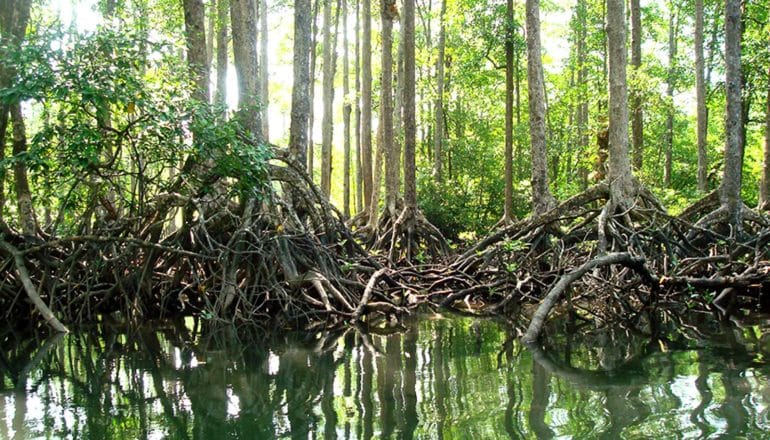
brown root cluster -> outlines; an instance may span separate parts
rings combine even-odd
[[[59,237],[43,235],[32,237],[22,236],[3,225],[0,250],[0,309],[10,321],[39,312],[48,320],[50,314],[65,323],[89,322],[104,314],[116,314],[129,321],[178,315],[195,314],[216,322],[288,325],[311,321],[334,322],[375,311],[400,311],[389,298],[378,295],[368,305],[362,302],[367,282],[380,265],[357,244],[337,212],[288,155],[277,150],[269,171],[271,188],[260,197],[246,197],[228,192],[225,184],[203,196],[190,196],[197,191],[184,191],[184,185],[176,185],[181,191],[158,194],[150,201],[144,215],[136,218],[111,218],[91,216],[83,219],[82,234]],[[175,221],[183,211],[185,220],[180,227]],[[96,200],[93,211],[100,209]]]
[[[386,208],[378,217],[376,228],[366,227],[359,231],[358,235],[374,253],[385,256],[390,264],[397,266],[409,265],[414,262],[436,261],[449,254],[449,248],[443,235],[434,225],[430,223],[418,208],[406,206],[399,206],[392,211]]]
[[[544,215],[521,220],[499,229],[465,251],[450,265],[442,270],[441,279],[434,281],[427,277],[433,301],[439,305],[477,314],[510,313],[527,304],[539,304],[525,338],[531,342],[536,340],[548,312],[565,298],[564,304],[571,317],[603,324],[618,322],[664,302],[716,308],[727,312],[736,306],[757,306],[766,301],[770,287],[770,251],[767,246],[770,236],[767,219],[744,207],[741,234],[734,233],[720,207],[718,197],[712,193],[678,216],[670,216],[652,194],[641,188],[632,206],[617,208],[610,201],[609,187],[600,183],[564,202]]]
[[[770,286],[770,225],[767,219],[744,206],[738,229],[728,218],[714,192],[677,216],[669,215],[653,195],[642,188],[631,205],[620,206],[612,202],[607,184],[596,184],[544,214],[504,225],[454,257],[441,234],[417,209],[400,206],[383,210],[373,228],[364,225],[369,219],[358,217],[345,224],[341,215],[286,152],[276,148],[269,169],[269,189],[251,197],[229,192],[226,181],[218,182],[214,190],[202,193],[183,181],[149,199],[141,216],[96,216],[99,210],[110,211],[104,199],[95,198],[77,234],[22,236],[0,221],[0,306],[6,320],[19,321],[37,313],[58,331],[66,331],[65,324],[92,321],[107,313],[133,322],[149,318],[194,314],[215,323],[249,323],[265,326],[332,325],[365,319],[394,318],[424,303],[479,315],[508,315],[537,304],[524,340],[535,342],[551,309],[563,303],[571,318],[603,324],[617,323],[666,303],[711,307],[727,313],[736,307],[766,303]]]

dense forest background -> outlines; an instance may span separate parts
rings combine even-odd
[[[628,200],[641,187],[648,203],[673,216],[712,194],[734,216],[741,217],[738,193],[747,206],[767,209],[770,199],[770,32],[767,5],[760,1],[674,0],[670,1],[482,2],[463,0],[383,2],[238,0],[106,0],[93,3],[2,0],[0,87],[0,219],[7,258],[4,271],[16,265],[18,280],[32,297],[21,258],[65,244],[55,268],[42,268],[36,279],[40,291],[64,289],[84,304],[63,306],[71,316],[116,300],[113,293],[146,289],[161,310],[169,299],[157,293],[157,286],[185,286],[173,300],[183,309],[198,295],[200,310],[219,311],[232,307],[235,292],[309,284],[321,297],[301,299],[331,311],[330,299],[358,317],[371,292],[350,294],[338,271],[353,270],[352,255],[370,259],[363,249],[413,262],[448,253],[444,238],[462,248],[501,225],[544,212],[602,182],[609,182],[608,209],[572,216],[599,221],[599,255],[606,251],[606,216],[634,208]],[[274,236],[296,230],[314,238],[303,244]],[[9,283],[3,297],[10,303],[19,284]],[[92,243],[81,255],[67,245]],[[221,292],[214,301],[204,294],[215,285]],[[139,307],[123,297],[120,308]],[[281,267],[281,280],[270,267],[275,263]],[[743,219],[758,221],[746,207]],[[508,240],[509,252],[523,246]]]
[[[68,203],[65,182],[73,161],[83,167],[97,162],[110,140],[96,124],[74,124],[88,117],[83,101],[103,102],[116,129],[144,133],[138,147],[157,146],[156,155],[181,158],[191,145],[182,123],[191,89],[185,66],[185,21],[182,1],[108,1],[100,2],[34,2],[22,48],[15,59],[21,78],[3,96],[23,98],[23,115],[30,146],[25,153],[12,153],[10,128],[3,161],[4,188],[12,189],[12,164],[23,163],[28,169],[35,210],[44,224],[58,203]],[[429,219],[451,238],[467,232],[481,235],[503,217],[506,118],[512,119],[512,215],[524,218],[530,211],[530,146],[524,2],[417,2],[415,37],[417,112],[417,186],[419,203]],[[631,2],[628,15],[630,28],[628,83],[633,120],[632,151],[635,173],[675,213],[720,184],[724,139],[724,4],[707,0]],[[541,4],[548,172],[552,193],[562,201],[601,179],[599,138],[607,126],[607,65],[606,8],[603,1],[547,2]],[[309,164],[319,184],[326,166],[331,173],[326,189],[333,203],[349,215],[363,211],[362,155],[365,163],[376,161],[380,76],[380,57],[372,56],[372,151],[360,151],[362,6],[341,1],[310,4],[311,63],[313,128],[309,134]],[[753,207],[759,202],[767,115],[768,67],[767,8],[759,2],[746,1],[742,7],[742,62],[745,147],[743,198]],[[272,2],[262,4],[252,34],[260,43],[260,84],[264,129],[274,144],[288,146],[291,109],[293,42],[292,3]],[[230,45],[228,5],[201,4],[210,100],[237,106],[237,89]],[[702,68],[706,111],[705,160],[698,162],[696,71]],[[403,70],[403,26],[397,19],[394,23],[394,86],[398,87]],[[371,54],[381,52],[379,4],[373,6]],[[3,218],[14,225],[17,220],[14,191],[4,190]],[[151,141],[146,123],[156,130],[182,130]],[[513,115],[506,115],[506,90],[514,96]],[[403,142],[403,129],[396,120],[396,144]],[[513,84],[506,87],[506,67],[512,67]],[[506,50],[514,52],[512,66],[506,65]],[[16,8],[9,2],[5,14]]]

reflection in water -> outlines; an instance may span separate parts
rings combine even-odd
[[[502,324],[462,318],[434,316],[407,322],[404,330],[350,328],[318,334],[248,335],[219,332],[202,336],[195,324],[171,323],[150,329],[119,331],[107,325],[91,331],[46,340],[20,339],[13,333],[2,334],[0,364],[0,439],[41,437],[66,438],[172,438],[185,439],[244,438],[346,439],[359,438],[617,438],[662,437],[705,438],[764,437],[770,429],[770,372],[767,322],[739,326],[715,321],[712,316],[694,315],[677,323],[672,318],[646,324],[647,336],[623,330],[594,330],[579,338],[570,331],[551,328],[546,350],[522,347]]]

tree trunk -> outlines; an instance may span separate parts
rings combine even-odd
[[[217,17],[216,5],[214,0],[208,5],[212,8],[208,15],[208,22],[205,29],[206,43],[206,66],[210,69],[212,65],[213,61],[215,38],[215,33]]]
[[[585,0],[579,0],[578,7],[578,28],[577,57],[578,67],[577,71],[578,97],[577,125],[578,135],[578,154],[583,154],[588,146],[589,142],[588,126],[589,106],[588,102],[586,54],[587,19],[585,14],[587,14]],[[578,171],[582,181],[581,185],[585,189],[589,183],[587,181],[588,169],[583,165],[579,167]]]
[[[720,190],[721,205],[727,210],[728,220],[736,233],[740,232],[741,226],[741,196],[743,151],[742,132],[743,131],[741,85],[742,80],[741,61],[741,0],[725,0],[725,78],[726,94],[725,137],[726,137],[723,181]]]
[[[395,157],[397,161],[395,165],[397,170],[396,182],[401,182],[401,158],[403,147],[403,103],[404,83],[403,79],[404,67],[404,40],[402,34],[398,42],[397,59],[395,63],[396,69],[394,76],[396,81],[394,93],[394,125],[394,139],[393,144]]]
[[[382,121],[380,121],[377,131],[377,148],[374,159],[373,174],[373,184],[371,197],[368,224],[368,228],[373,230],[377,227],[379,216],[379,207],[382,167],[383,156],[382,125]]]
[[[269,120],[268,116],[269,98],[269,83],[268,60],[268,45],[269,41],[268,34],[267,0],[261,0],[259,9],[260,17],[260,53],[261,51],[259,66],[260,73],[259,76],[260,80],[261,108],[262,132],[265,142],[269,142]]]
[[[314,172],[314,122],[315,110],[314,106],[315,90],[315,79],[317,59],[317,35],[318,29],[317,25],[318,13],[322,0],[316,0],[314,4],[312,22],[310,58],[310,80],[309,85],[310,107],[308,127],[307,168],[310,179],[313,180]]]
[[[629,158],[628,135],[628,105],[626,71],[626,26],[623,0],[607,0],[608,75],[609,79],[609,164],[608,174],[611,202],[614,207],[624,208],[630,206],[636,191]]]
[[[633,165],[635,170],[641,170],[643,162],[643,115],[641,90],[636,86],[633,93],[632,106],[632,137]],[[639,75],[641,70],[642,61],[641,46],[641,15],[640,0],[631,0],[630,5],[631,11],[631,63],[635,74]]]
[[[290,153],[301,166],[305,167],[307,163],[307,150],[309,129],[308,124],[310,116],[311,101],[309,96],[311,85],[310,73],[311,27],[311,0],[294,0],[294,33],[293,78],[291,116],[289,139],[289,145]]]
[[[13,167],[14,171],[14,179],[19,219],[19,223],[24,234],[30,236],[36,235],[37,227],[37,223],[32,200],[32,196],[27,175],[26,165],[23,160],[15,162]],[[25,126],[19,102],[16,102],[10,105],[10,111],[13,129],[13,152],[14,156],[18,157],[25,154],[27,150],[27,143]]]
[[[228,14],[228,0],[217,0],[217,36],[216,40],[217,52],[217,86],[214,101],[216,105],[220,106],[224,109],[226,107],[227,81],[228,51],[228,29],[229,25]]]
[[[257,48],[256,41],[253,37],[253,31],[256,27],[255,0],[230,0],[230,7],[233,38],[233,49],[239,95],[239,103],[238,118],[242,126],[248,134],[254,137],[257,142],[263,141],[261,130],[261,116],[258,109],[259,101],[259,90],[257,66]]]
[[[328,198],[330,195],[331,185],[333,125],[334,78],[335,72],[334,53],[334,39],[332,33],[333,26],[332,21],[332,0],[324,0],[324,4],[323,19],[324,23],[323,36],[323,98],[322,134],[321,173],[321,190]]]
[[[8,106],[4,104],[0,104],[0,164],[5,160],[5,149],[8,121]],[[5,205],[5,183],[6,173],[4,167],[0,169],[0,225],[3,225],[3,213]]]
[[[698,166],[697,171],[697,183],[699,191],[704,192],[708,190],[707,174],[708,168],[707,145],[707,132],[708,128],[707,121],[706,90],[704,52],[703,44],[704,38],[704,0],[696,0],[695,7],[695,59],[697,114],[697,126],[696,130]]]
[[[2,3],[3,7],[0,10],[0,89],[5,89],[12,85],[16,72],[15,66],[6,64],[6,58],[2,52],[2,48],[18,48],[24,39],[31,9],[31,0],[7,0]],[[0,162],[5,158],[5,141],[8,130],[8,125],[10,120],[9,113],[12,103],[0,103]],[[2,221],[5,202],[5,172],[0,170],[0,221]]]
[[[403,33],[402,37],[404,42],[403,107],[404,137],[404,197],[405,207],[413,212],[417,210],[416,181],[416,157],[416,123],[415,78],[415,0],[403,0]],[[411,232],[414,228],[413,224],[408,226]],[[412,217],[410,221],[415,221]]]
[[[514,93],[514,15],[513,0],[507,0],[506,21],[506,39],[505,43],[506,63],[506,88],[505,93],[506,103],[505,126],[505,193],[503,222],[506,224],[512,220],[513,216],[513,115]]]
[[[393,21],[397,16],[395,0],[381,0],[381,39],[382,43],[381,64],[381,89],[380,100],[381,110],[380,115],[382,135],[381,146],[385,162],[385,201],[386,209],[393,218],[397,217],[396,204],[398,196],[399,173],[394,141],[393,110],[393,86],[392,33]]]
[[[436,63],[436,74],[437,94],[434,103],[435,118],[434,139],[434,162],[433,173],[437,182],[442,182],[442,169],[444,130],[443,102],[444,88],[444,68],[445,46],[445,22],[446,6],[447,0],[442,0],[442,4],[440,16],[440,26],[438,46],[438,57]]]
[[[185,38],[187,49],[187,60],[193,81],[194,87],[192,97],[202,103],[207,103],[209,95],[209,81],[205,32],[204,24],[205,22],[205,9],[202,0],[183,0],[184,15],[185,23]]]
[[[664,172],[664,184],[667,188],[671,186],[672,172],[672,163],[674,116],[674,106],[673,101],[675,82],[676,67],[677,45],[676,37],[678,24],[677,19],[678,10],[670,10],[669,29],[669,54],[667,78],[667,87],[666,92],[668,100],[666,124],[665,159]],[[670,4],[672,9],[677,8],[672,1]]]
[[[538,216],[548,211],[555,205],[555,201],[550,192],[548,178],[545,109],[545,95],[543,79],[543,72],[540,47],[540,33],[539,0],[526,0],[526,33],[528,60],[528,88],[530,119],[531,165],[533,215]]]
[[[355,76],[355,114],[356,152],[356,213],[361,213],[364,207],[362,161],[361,138],[361,76],[360,65],[361,57],[360,14],[360,2],[356,0],[355,43],[355,60],[354,64]]]
[[[770,210],[770,69],[768,69],[768,87],[766,99],[765,118],[765,139],[764,146],[759,199],[759,210]]]
[[[343,137],[343,212],[346,218],[349,218],[351,214],[350,204],[351,188],[351,141],[350,136],[351,114],[351,106],[349,80],[348,17],[348,13],[347,0],[342,0],[343,36]]]
[[[362,26],[363,30],[361,54],[362,56],[362,74],[361,97],[362,101],[361,122],[361,149],[362,157],[361,161],[364,192],[364,201],[367,210],[371,213],[377,209],[376,206],[372,209],[373,178],[372,155],[372,76],[371,53],[371,0],[363,0],[362,5]]]

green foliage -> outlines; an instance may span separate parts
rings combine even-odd
[[[149,40],[129,28],[117,30],[102,28],[90,35],[66,31],[59,26],[52,26],[31,33],[19,51],[4,50],[18,70],[18,78],[11,87],[0,90],[0,100],[7,102],[19,100],[29,103],[29,114],[33,114],[28,153],[0,161],[0,169],[7,170],[18,160],[25,163],[38,190],[37,199],[61,210],[62,228],[77,221],[90,201],[108,194],[131,215],[141,214],[143,208],[154,196],[172,189],[178,179],[168,178],[181,171],[185,181],[206,192],[214,182],[224,179],[232,183],[227,187],[239,195],[258,197],[268,189],[266,169],[270,154],[269,147],[254,144],[235,120],[227,120],[225,110],[191,100],[187,68],[171,44]],[[205,167],[181,167],[185,162],[203,164]]]

